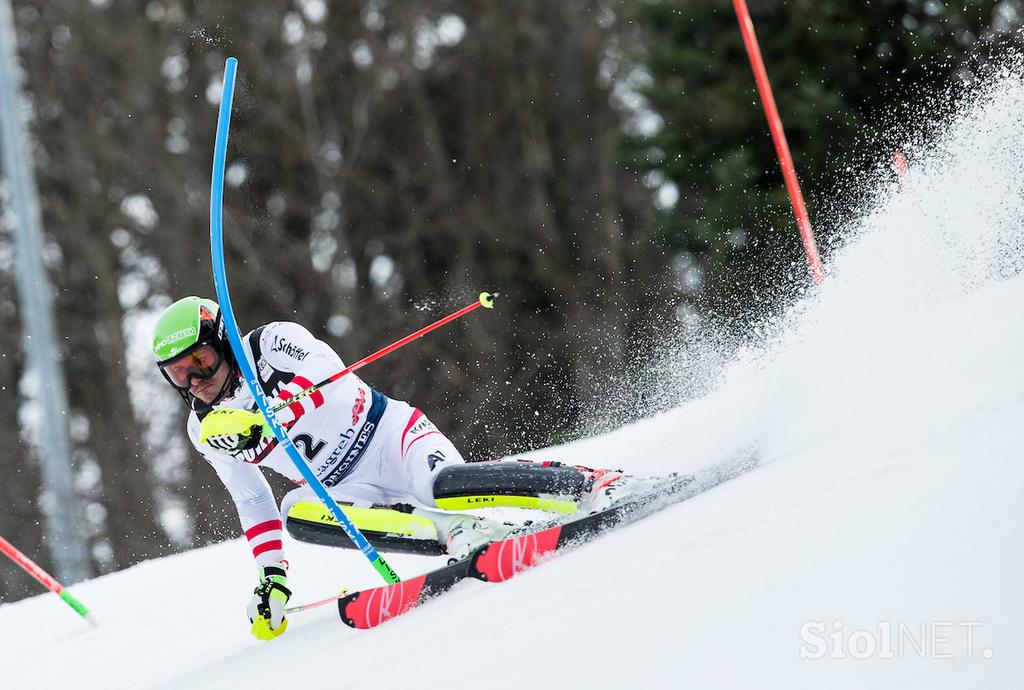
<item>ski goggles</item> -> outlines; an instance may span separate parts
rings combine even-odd
[[[193,379],[200,380],[210,379],[216,372],[224,360],[223,354],[216,348],[207,343],[201,343],[193,349],[187,351],[170,360],[159,365],[160,371],[170,384],[179,390],[186,391],[190,389]]]

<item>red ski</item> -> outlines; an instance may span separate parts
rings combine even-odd
[[[669,505],[680,502],[709,489],[753,467],[755,462],[746,460],[696,474],[672,475],[656,488],[630,497],[602,511],[536,531],[515,536],[483,546],[465,559],[402,582],[352,593],[338,600],[340,617],[348,626],[359,629],[368,629],[394,618],[449,590],[460,581],[471,578],[489,582],[502,582],[531,567],[560,550],[582,544],[615,527],[634,522],[656,512]]]

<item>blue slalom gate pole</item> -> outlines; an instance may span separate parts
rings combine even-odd
[[[400,582],[398,575],[346,516],[324,486],[303,460],[288,435],[278,421],[246,355],[231,303],[226,276],[222,227],[224,174],[237,62],[234,57],[226,60],[221,103],[219,111],[215,143],[211,189],[210,223],[212,260],[216,293],[229,342],[243,377],[257,404],[277,439],[305,480],[335,517],[339,525],[387,583]]]

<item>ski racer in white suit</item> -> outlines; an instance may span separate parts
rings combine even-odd
[[[506,484],[506,495],[524,487],[521,475],[529,469],[530,494],[539,502],[568,498],[593,510],[628,483],[620,473],[561,466],[557,463],[466,463],[457,449],[420,410],[378,392],[353,373],[311,394],[299,397],[276,414],[308,466],[368,538],[380,519],[402,526],[378,528],[382,541],[391,538],[383,532],[397,531],[407,536],[398,546],[422,545],[425,525],[434,551],[462,559],[479,545],[505,537],[512,528],[489,519],[440,510],[437,477],[444,477],[444,493],[453,495],[480,494],[480,480]],[[220,435],[200,441],[201,422],[213,409],[257,410],[254,399],[241,377],[227,342],[216,302],[189,296],[167,307],[154,328],[153,348],[161,373],[189,404],[188,435],[195,449],[210,463],[230,493],[259,570],[259,585],[247,610],[254,635],[266,640],[285,631],[284,607],[290,597],[283,544],[284,518],[320,534],[341,532],[274,437],[255,427],[247,434]],[[254,363],[260,385],[276,407],[345,367],[332,348],[295,322],[273,322],[253,330],[242,340],[246,357]],[[273,469],[297,484],[278,505],[259,467]],[[473,498],[501,505],[503,496]],[[333,538],[323,543],[350,545],[346,537]],[[404,513],[379,508],[405,505]]]

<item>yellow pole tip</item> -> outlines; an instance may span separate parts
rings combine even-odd
[[[497,296],[497,293],[492,294],[487,292],[482,292],[479,296],[479,301],[482,306],[489,309],[493,308],[494,304],[494,297]]]

